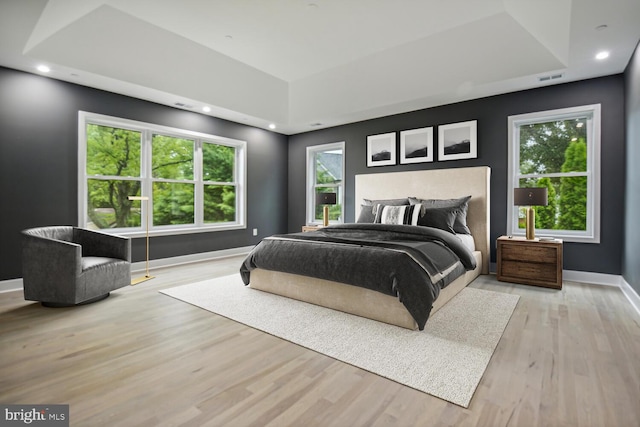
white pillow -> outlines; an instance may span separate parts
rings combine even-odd
[[[394,224],[417,225],[421,213],[422,205],[420,204],[413,205],[392,206],[386,205],[378,205],[376,211],[375,223],[388,224]]]
[[[456,238],[457,237],[462,241],[463,245],[467,247],[472,253],[476,250],[473,236],[468,234],[456,234]]]

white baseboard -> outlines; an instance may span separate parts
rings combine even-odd
[[[620,288],[631,304],[636,310],[640,316],[640,296],[636,292],[624,278],[621,278]]]
[[[222,250],[160,259],[154,260],[150,260],[149,265],[150,270],[158,268],[174,266],[198,262],[207,260],[220,259],[235,256],[248,254],[254,246],[247,246]],[[0,293],[7,292],[22,291],[23,287],[22,278],[0,281]],[[146,261],[132,263],[131,271],[133,275],[146,272]]]
[[[1,281],[0,282],[0,293],[8,292],[21,291],[22,291],[23,287],[22,278],[18,278],[16,279],[12,279]]]
[[[619,287],[632,306],[635,308],[636,312],[640,315],[640,296],[622,276],[589,272],[573,271],[563,271],[563,280],[571,281],[608,286],[615,286]]]
[[[636,311],[640,314],[640,297],[632,287],[626,282],[622,276],[590,272],[563,270],[563,280],[607,286],[615,286],[619,287]],[[247,246],[216,251],[152,260],[149,263],[149,270],[158,268],[174,266],[214,259],[219,259],[233,256],[242,255],[249,253],[253,246]],[[0,281],[0,293],[6,292],[21,291],[23,287],[22,278]],[[132,274],[145,272],[146,266],[146,262],[140,262],[132,263]]]
[[[248,246],[244,247],[234,248],[221,250],[181,256],[151,260],[149,262],[149,270],[153,269],[180,265],[215,259],[220,259],[235,256],[248,254],[254,246]],[[132,274],[144,273],[146,268],[146,262],[145,261],[132,263]]]
[[[568,270],[563,270],[563,280],[570,281],[593,284],[611,286],[620,286],[623,279],[621,275],[615,275],[599,273]]]

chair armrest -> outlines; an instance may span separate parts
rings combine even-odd
[[[130,238],[81,228],[74,228],[74,241],[82,246],[82,256],[96,256],[122,259],[131,262],[131,243]]]
[[[79,277],[82,271],[81,258],[81,249],[80,245],[70,242],[43,237],[31,235],[23,233],[22,248],[22,262],[23,278],[26,282],[31,280],[44,281],[54,278],[59,279],[60,282],[67,282],[72,286],[75,282],[75,278]]]

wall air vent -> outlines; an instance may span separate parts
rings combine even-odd
[[[564,75],[561,73],[557,74],[555,74],[544,76],[538,77],[539,82],[545,82],[562,78]]]

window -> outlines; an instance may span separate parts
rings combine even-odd
[[[131,236],[142,235],[148,224],[150,234],[159,235],[245,228],[244,204],[245,158],[246,143],[242,141],[89,113],[79,112],[79,225],[91,229],[109,230]],[[128,200],[129,195],[148,197],[148,201]]]
[[[323,192],[336,193],[337,204],[329,206],[329,219],[330,223],[338,223],[343,222],[344,214],[344,186],[343,182],[344,168],[344,142],[307,147],[307,224],[321,224],[323,221],[323,206],[316,204],[316,194]]]
[[[536,235],[561,238],[567,241],[599,243],[600,183],[600,104],[513,116],[509,116],[509,171],[510,179],[508,193],[508,232],[513,235],[524,234],[525,222],[524,207],[513,206],[513,187],[548,187],[548,207],[536,206]]]

